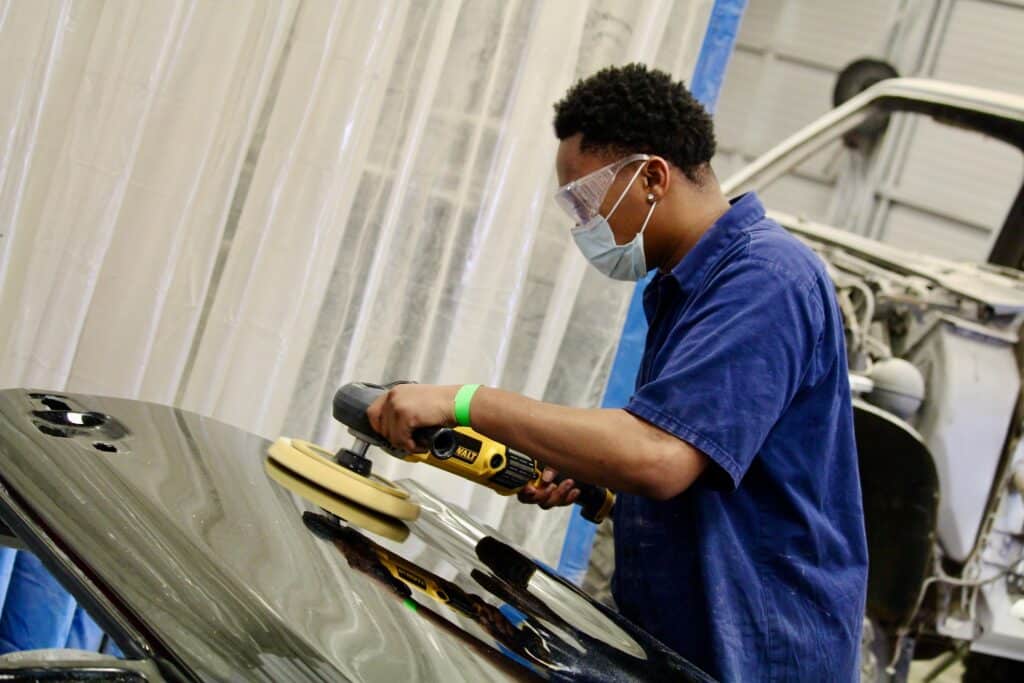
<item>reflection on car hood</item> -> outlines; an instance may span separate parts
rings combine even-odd
[[[0,472],[3,515],[33,537],[31,545],[76,566],[103,594],[95,608],[135,627],[120,635],[122,648],[176,661],[181,673],[204,679],[291,680],[497,680],[515,678],[570,680],[711,680],[618,614],[600,605],[457,509],[409,481],[402,482],[423,506],[419,519],[408,524],[408,534],[378,534],[349,524],[292,493],[267,473],[266,440],[193,413],[137,401],[60,393],[8,390],[0,392]]]

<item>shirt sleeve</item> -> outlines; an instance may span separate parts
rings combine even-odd
[[[748,257],[719,271],[705,288],[696,293],[672,328],[655,359],[662,368],[658,375],[635,392],[625,408],[628,412],[685,441],[706,454],[714,464],[708,478],[712,485],[730,490],[737,487],[771,431],[805,381],[812,366],[824,322],[820,295],[814,277],[796,277],[772,261]]]

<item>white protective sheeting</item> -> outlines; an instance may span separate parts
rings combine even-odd
[[[10,1],[0,2],[0,321],[0,383],[131,397],[180,405],[270,437],[289,433],[334,447],[349,439],[329,415],[332,391],[344,381],[484,382],[575,405],[594,405],[600,397],[631,288],[587,270],[554,203],[552,105],[574,80],[607,65],[640,59],[688,79],[703,36],[712,0],[475,1],[465,0],[179,2]],[[541,514],[442,473],[420,466],[412,475],[554,563],[560,548],[567,512]],[[377,455],[379,472],[407,476],[408,466]]]

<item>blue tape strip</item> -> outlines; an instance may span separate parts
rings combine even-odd
[[[690,91],[710,112],[714,111],[727,65],[733,50],[747,0],[715,0],[707,29],[690,84]],[[653,274],[638,284],[634,291],[602,403],[604,408],[620,408],[626,405],[633,392],[647,334],[647,324],[642,305],[642,293]],[[582,584],[587,569],[597,527],[581,518],[578,507],[574,506],[567,531],[558,567],[559,574],[578,585]]]
[[[691,92],[697,100],[701,102],[709,112],[714,113],[728,63],[733,52],[742,17],[746,4],[746,0],[716,0],[711,13],[707,32],[705,36],[690,85]]]

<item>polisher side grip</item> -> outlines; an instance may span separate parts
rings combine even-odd
[[[378,447],[393,456],[411,462],[423,462],[483,485],[503,495],[510,495],[518,492],[528,484],[539,485],[543,466],[534,459],[510,449],[503,444],[465,427],[452,428],[438,427],[417,430],[414,434],[415,441],[424,447],[424,453],[411,453],[395,448],[373,429],[366,415],[366,410],[378,397],[393,385],[387,386],[358,382],[344,385],[336,392],[333,402],[333,417],[348,427],[351,434],[361,441]],[[580,492],[576,502],[581,508],[581,517],[595,523],[600,523],[611,513],[615,496],[606,488],[576,481],[575,486]],[[554,483],[562,482],[566,477],[559,474]]]

